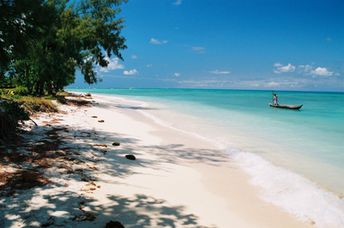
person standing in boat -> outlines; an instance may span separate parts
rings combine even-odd
[[[277,106],[278,104],[278,97],[276,93],[274,93],[273,96],[273,105]]]

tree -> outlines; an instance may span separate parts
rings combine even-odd
[[[12,44],[7,40],[12,35],[7,32],[3,35],[6,45],[0,46],[5,54],[7,59],[1,60],[4,66],[0,69],[5,69],[15,83],[26,86],[31,93],[37,95],[42,95],[45,93],[53,94],[60,90],[65,86],[73,82],[76,69],[79,68],[84,76],[86,82],[90,84],[97,82],[97,76],[93,66],[98,65],[105,67],[109,64],[106,59],[114,55],[122,59],[120,51],[126,48],[125,42],[125,38],[121,36],[121,31],[123,27],[123,20],[117,17],[120,11],[119,5],[124,1],[120,0],[84,0],[72,2],[65,0],[49,0],[43,1],[35,0],[36,4],[29,10],[22,10],[21,17],[25,19],[22,24],[31,28],[34,23],[35,27],[33,35],[22,33],[19,36],[24,48],[17,50],[16,44]],[[25,4],[18,0],[14,0],[6,6],[14,11],[12,8],[18,8],[18,4]],[[7,27],[8,21],[16,20],[7,16],[6,23],[2,26],[9,31]],[[29,15],[36,20],[25,21],[30,17],[25,15]],[[40,11],[40,16],[32,17]]]
[[[0,72],[0,76],[4,74],[8,68],[9,64],[19,55],[25,55],[28,46],[27,40],[35,39],[40,32],[41,28],[45,23],[44,15],[50,14],[46,10],[47,8],[43,7],[43,0],[33,0],[29,1],[23,0],[0,0]]]

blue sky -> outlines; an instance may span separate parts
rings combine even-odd
[[[123,51],[124,61],[120,61],[115,58],[111,58],[109,67],[105,69],[97,68],[98,75],[103,81],[90,87],[95,88],[124,88],[133,87],[137,88],[150,87],[219,88],[250,89],[327,90],[344,91],[344,1],[338,0],[307,1],[302,0],[169,0],[131,0],[126,4],[122,5],[121,17],[125,18],[125,27],[123,33],[127,40],[128,49]],[[78,72],[77,80],[73,87],[87,87]]]

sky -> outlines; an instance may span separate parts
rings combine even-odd
[[[122,52],[125,61],[121,61],[113,56],[109,59],[110,63],[107,68],[96,67],[97,73],[102,82],[90,86],[86,85],[78,71],[76,83],[70,87],[77,88],[210,88],[288,90],[344,91],[344,0],[192,0],[129,0],[128,3],[121,5],[122,11],[120,15],[125,20],[122,34],[126,39],[127,49]]]

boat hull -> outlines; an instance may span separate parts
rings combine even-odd
[[[304,105],[295,105],[281,104],[275,105],[270,103],[269,106],[274,108],[289,109],[293,110],[297,110],[302,109],[300,108]]]

